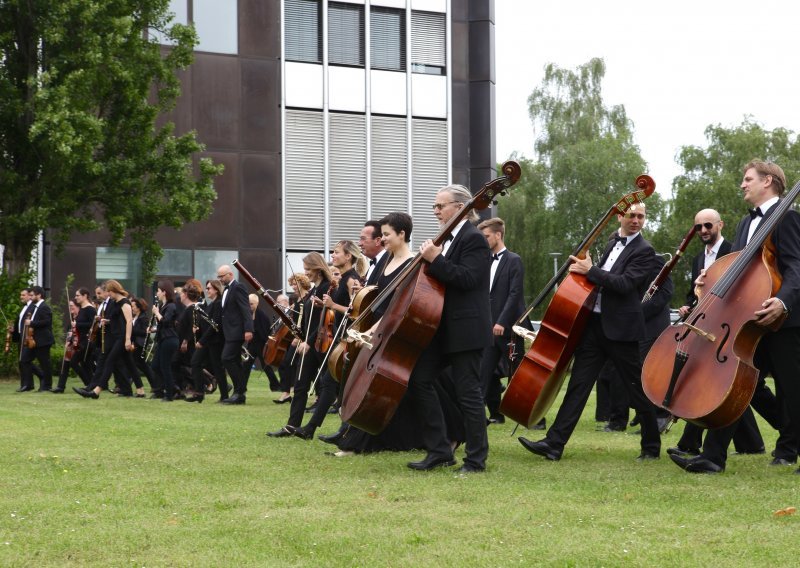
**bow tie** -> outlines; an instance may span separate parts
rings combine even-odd
[[[618,242],[622,244],[623,244],[623,246],[627,244],[627,237],[622,237],[618,235],[615,235],[614,238],[615,244]]]
[[[376,259],[374,258],[369,260],[369,264],[370,266],[374,266],[376,263]]]
[[[505,251],[503,251],[499,253],[496,253],[492,256],[493,260],[500,260]]]
[[[757,217],[763,217],[763,213],[760,208],[760,207],[755,208],[757,209],[752,209],[748,210],[750,215],[751,219],[755,219]]]

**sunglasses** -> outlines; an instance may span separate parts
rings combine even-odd
[[[695,231],[699,232],[700,231],[704,228],[709,231],[713,228],[714,224],[715,223],[707,222],[706,223],[700,224],[699,223],[694,226],[695,230]]]

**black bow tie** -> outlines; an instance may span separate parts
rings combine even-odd
[[[763,217],[763,213],[760,208],[760,207],[755,208],[757,209],[750,209],[749,212],[751,219],[755,219],[757,217]]]
[[[369,264],[370,266],[374,266],[376,263],[376,259],[374,258],[369,260]]]
[[[615,244],[618,242],[624,245],[628,244],[627,243],[627,237],[623,237],[618,235],[616,235],[614,236]]]
[[[505,251],[501,251],[503,252],[496,253],[492,256],[493,260],[500,260]]]

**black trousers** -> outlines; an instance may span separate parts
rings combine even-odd
[[[163,389],[163,394],[168,398],[173,398],[175,390],[175,380],[172,371],[171,363],[173,355],[178,348],[178,337],[168,337],[158,341],[151,367],[155,373],[160,377],[160,383]]]
[[[126,351],[123,337],[115,337],[108,335],[106,339],[106,353],[101,366],[98,362],[98,367],[88,387],[93,388],[98,387],[107,390],[110,377],[113,372],[118,379],[118,387],[122,394],[130,394],[131,390],[130,385],[130,380],[141,382],[130,352]]]
[[[408,392],[422,426],[423,442],[430,456],[441,457],[451,457],[452,453],[441,404],[439,400],[435,385],[440,374],[448,365],[452,365],[452,375],[455,398],[463,416],[466,434],[466,443],[464,464],[481,469],[485,468],[488,452],[488,439],[481,376],[481,361],[484,349],[479,349],[453,353],[443,353],[437,336],[421,354],[410,376],[408,388]]]
[[[306,427],[318,428],[322,425],[327,415],[329,410],[335,403],[337,399],[339,388],[339,383],[333,379],[328,370],[324,369],[316,383],[315,390],[319,396],[313,413]]]
[[[52,386],[52,371],[50,357],[50,350],[51,346],[36,347],[32,349],[23,346],[19,364],[21,379],[21,386],[26,386],[32,389],[34,385],[33,377],[35,373],[39,378],[41,390],[49,390]],[[38,361],[41,374],[36,373],[36,366],[33,362],[34,360]]]
[[[585,332],[576,349],[572,372],[562,404],[553,423],[547,433],[546,439],[550,446],[557,450],[562,451],[578,423],[599,373],[607,360],[612,360],[628,392],[631,406],[639,412],[641,426],[641,452],[653,455],[659,455],[661,442],[656,419],[655,407],[644,394],[641,385],[641,371],[642,365],[637,342],[612,341],[605,336],[599,314],[592,314]]]
[[[312,347],[306,352],[304,361],[299,353],[296,357],[296,362],[298,366],[298,377],[294,389],[293,397],[291,403],[289,418],[287,424],[294,427],[299,427],[301,426],[311,384],[316,376],[318,370],[323,356]]]
[[[244,342],[243,340],[231,341],[226,340],[223,347],[221,359],[224,367],[230,377],[233,384],[233,390],[234,394],[244,395],[246,390],[246,384],[244,380],[241,357],[241,348]]]
[[[778,404],[776,412],[787,420],[781,431],[776,447],[776,456],[792,461],[797,455],[797,443],[800,437],[800,328],[785,328],[773,333],[769,333],[762,338],[754,356],[754,362],[761,371],[772,375],[775,380]],[[741,418],[728,427],[708,431],[701,455],[724,468],[727,460],[727,450]],[[757,411],[762,401],[755,398],[750,402]]]
[[[294,385],[296,377],[295,377],[297,369],[297,362],[293,360],[295,352],[295,346],[290,346],[287,350],[284,357],[279,366],[280,384],[280,388],[281,392],[290,392]]]
[[[143,346],[137,345],[134,350],[132,356],[133,361],[138,371],[146,377],[150,386],[151,390],[155,392],[163,389],[160,379],[147,362],[143,356]]]
[[[488,409],[490,416],[498,416],[503,387],[500,379],[511,375],[508,363],[508,343],[512,340],[512,336],[495,336],[491,345],[483,350],[481,362],[481,386],[485,404]]]

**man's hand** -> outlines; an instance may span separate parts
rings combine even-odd
[[[493,335],[496,336],[502,336],[504,333],[505,327],[499,324],[495,324],[493,327]]]
[[[443,247],[435,246],[432,240],[429,239],[422,242],[420,246],[419,251],[422,256],[426,261],[431,262],[443,251]]]
[[[778,320],[784,313],[784,305],[781,300],[775,297],[771,297],[762,303],[762,309],[753,313],[757,316],[756,324],[763,326],[769,326]]]
[[[244,340],[246,343],[251,341],[253,337],[253,333],[248,331],[244,333]]]
[[[584,259],[580,259],[574,256],[570,255],[569,258],[573,263],[569,266],[569,272],[575,273],[583,275],[587,274],[589,270],[593,265],[591,256],[588,252]]]

